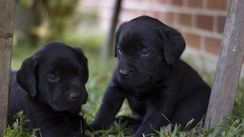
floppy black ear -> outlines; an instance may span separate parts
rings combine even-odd
[[[122,24],[121,24],[117,30],[115,36],[114,49],[114,56],[117,57],[117,46],[120,34],[123,27],[126,23],[126,22]]]
[[[83,75],[85,84],[88,80],[89,75],[88,66],[88,61],[83,52],[80,48],[73,48],[77,55],[79,60],[80,60],[81,65],[82,64],[84,68],[83,67],[84,71],[84,75],[83,73],[84,77]]]
[[[167,26],[160,30],[161,35],[163,35],[164,45],[163,44],[164,48],[163,46],[164,53],[164,57],[167,63],[171,65],[172,64],[177,60],[179,59],[185,48],[185,41],[181,34],[175,29],[171,28]]]
[[[37,96],[37,82],[36,78],[37,66],[37,60],[34,56],[29,58],[24,61],[21,67],[17,72],[17,81],[22,88],[27,91],[30,96],[34,98],[35,97]]]

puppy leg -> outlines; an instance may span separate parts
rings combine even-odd
[[[136,132],[142,122],[142,119],[138,119],[126,116],[120,116],[116,118],[116,122],[120,123],[122,125],[127,129],[133,132]]]
[[[102,103],[98,112],[95,119],[90,126],[92,129],[97,130],[107,128],[110,126],[115,119],[115,117],[117,113],[121,107],[123,102],[125,98],[125,97],[120,91],[117,87],[111,86],[109,87],[108,87],[104,97],[102,101]]]
[[[175,98],[170,97],[164,100],[160,99],[155,102],[153,102],[147,107],[148,109],[143,121],[136,132],[136,133],[135,137],[143,137],[143,134],[147,136],[148,136],[155,132],[156,131],[160,130],[160,127],[166,126],[169,122],[168,119],[171,115],[173,111],[173,107],[175,103],[175,100],[172,100]]]
[[[171,119],[173,123],[178,124],[180,124],[183,128],[188,129],[190,129],[197,125],[206,113],[208,105],[210,93],[210,89],[207,87],[203,87],[205,88],[201,88],[201,90],[197,91],[193,91],[193,93],[178,103],[178,104],[175,109]],[[192,120],[194,120],[189,127],[186,127],[188,122]]]

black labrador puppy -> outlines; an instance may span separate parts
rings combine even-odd
[[[86,103],[88,96],[85,85],[88,79],[87,59],[86,58],[80,49],[73,48],[59,42],[51,42],[46,45],[29,58],[25,60],[21,67],[17,72],[13,72],[11,76],[11,87],[9,105],[9,123],[13,122],[18,111],[23,111],[26,118],[29,122],[27,124],[28,128],[37,129],[37,136],[44,137],[85,137],[86,135],[82,132],[84,124],[82,117],[79,114],[82,104]]]
[[[94,129],[100,129],[109,127],[114,120],[116,115],[125,99],[127,99],[130,107],[135,116],[134,118],[124,117],[120,117],[121,122],[125,124],[128,127],[134,129],[136,137],[141,137],[143,134],[148,135],[166,125],[170,123],[177,124],[181,124],[184,128],[190,120],[194,119],[192,126],[194,126],[201,120],[207,109],[210,95],[210,88],[192,68],[183,61],[179,59],[185,48],[185,41],[178,31],[166,25],[154,18],[146,16],[141,16],[123,24],[119,28],[116,34],[115,55],[117,55],[118,60],[118,64],[115,70],[111,81],[108,86],[100,108],[93,123],[90,125]]]

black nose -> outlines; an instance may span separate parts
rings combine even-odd
[[[122,69],[119,69],[119,74],[124,77],[129,77],[131,75],[131,71]]]
[[[69,99],[70,101],[74,101],[78,100],[79,96],[79,93],[75,93],[73,92],[69,94]]]

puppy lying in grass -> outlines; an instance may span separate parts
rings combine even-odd
[[[185,48],[185,41],[178,31],[166,25],[154,18],[146,16],[141,16],[123,24],[119,28],[116,34],[115,50],[118,60],[118,64],[115,70],[112,78],[106,90],[102,103],[94,121],[90,126],[94,129],[101,129],[109,127],[114,120],[124,100],[127,99],[130,107],[134,114],[134,118],[126,117],[119,117],[120,122],[135,132],[135,137],[142,137],[143,135],[148,135],[159,129],[171,123],[175,124],[179,124],[185,127],[190,120],[195,119],[191,125],[192,128],[201,120],[206,112],[208,105],[210,93],[210,88],[201,78],[196,71],[192,69],[189,65],[182,61],[180,57]]]
[[[18,111],[23,111],[26,118],[29,122],[27,124],[28,128],[37,129],[36,135],[42,137],[87,137],[84,133],[85,125],[83,118],[79,115],[81,107],[81,105],[87,102],[88,95],[85,87],[88,77],[87,59],[86,58],[80,49],[70,47],[60,42],[51,42],[43,47],[32,56],[26,59],[19,70],[11,74],[11,87],[9,105],[9,123],[13,122]]]

